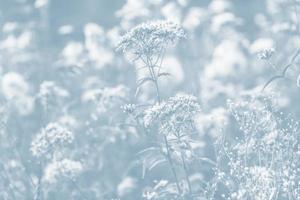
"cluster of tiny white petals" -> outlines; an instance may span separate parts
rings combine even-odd
[[[53,161],[46,167],[44,176],[44,180],[49,183],[53,183],[57,181],[58,178],[62,177],[66,177],[70,179],[74,179],[83,169],[81,162],[68,159],[64,159],[59,161],[55,160]]]
[[[165,133],[169,132],[170,133],[174,132],[175,130],[179,131],[183,128],[188,128],[187,125],[193,123],[194,117],[200,110],[200,106],[198,102],[196,97],[190,95],[184,94],[178,94],[174,97],[172,97],[165,101],[159,104],[156,104],[145,111],[144,119],[144,123],[147,128],[157,122],[161,123],[161,132]]]
[[[74,136],[73,135],[69,130],[57,123],[49,123],[46,127],[42,129],[38,135],[36,135],[36,136],[32,142],[31,147],[31,151],[34,156],[39,157],[40,157],[48,153],[49,151],[54,150],[58,147],[62,146],[66,144],[70,144],[74,140]]]
[[[170,21],[164,21],[158,20],[160,21],[154,21],[141,24],[135,27],[122,37],[118,45],[117,46],[117,50],[120,50],[124,52],[129,51],[133,51],[134,54],[141,55],[153,55],[158,52],[165,48],[169,45],[175,45],[178,40],[185,37],[185,34],[182,28],[177,24]]]

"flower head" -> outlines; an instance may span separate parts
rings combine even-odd
[[[175,45],[178,40],[185,37],[185,34],[182,28],[178,25],[172,22],[168,21],[151,21],[153,22],[143,23],[135,27],[122,37],[117,47],[117,50],[126,51],[131,51],[138,56],[142,55],[146,55],[150,56],[162,51],[164,49],[169,45]]]
[[[46,127],[42,129],[32,142],[31,147],[31,151],[34,156],[39,157],[48,153],[49,151],[54,150],[59,147],[66,144],[70,144],[74,139],[73,135],[69,130],[57,123],[49,123]]]
[[[165,134],[169,133],[180,132],[190,128],[193,123],[194,117],[200,110],[200,106],[196,98],[196,97],[190,95],[184,94],[178,94],[174,97],[170,97],[167,101],[160,103],[162,104],[157,104],[151,107],[145,111],[144,122],[146,127],[150,127],[153,123],[158,122],[160,123],[160,131]]]
[[[52,183],[56,182],[58,178],[62,177],[66,177],[72,179],[74,179],[83,169],[81,162],[68,159],[65,159],[57,161],[57,160],[52,161],[46,168],[44,178],[47,182]]]

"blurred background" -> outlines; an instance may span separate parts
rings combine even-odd
[[[162,64],[164,70],[172,74],[159,82],[164,100],[181,91],[196,96],[201,104],[201,114],[197,118],[197,129],[201,138],[199,154],[214,160],[213,145],[220,132],[225,132],[233,139],[239,130],[227,110],[227,100],[236,98],[247,93],[256,94],[274,92],[279,96],[277,102],[278,108],[299,119],[300,115],[299,98],[300,77],[299,57],[292,59],[300,47],[300,0],[255,0],[249,1],[231,0],[76,0],[0,0],[0,103],[1,109],[0,154],[0,199],[129,199],[143,199],[143,191],[148,187],[153,187],[153,180],[172,179],[171,173],[167,167],[159,166],[144,176],[138,152],[151,145],[138,128],[122,125],[131,122],[131,118],[122,111],[121,106],[129,103],[140,104],[154,102],[155,91],[151,84],[145,84],[136,98],[136,82],[144,73],[135,69],[140,66],[129,57],[115,50],[120,37],[136,25],[153,20],[169,20],[180,24],[188,36],[174,47],[168,49]],[[53,166],[51,160],[36,158],[31,151],[32,142],[38,133],[52,121],[68,128],[74,135],[74,141],[66,146],[58,157],[70,159],[72,179],[67,178]],[[194,177],[204,181],[210,179],[212,174],[210,165],[191,165]],[[289,63],[290,66],[285,76],[270,83],[263,92],[261,90],[268,80],[282,72]],[[217,194],[216,199],[226,199]]]

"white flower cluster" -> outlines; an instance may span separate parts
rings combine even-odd
[[[15,72],[7,72],[3,77],[0,84],[1,84],[1,89],[0,93],[2,93],[6,99],[10,101],[14,109],[21,115],[27,115],[31,113],[33,111],[34,107],[34,99],[31,97],[30,92],[30,86],[22,74]]]
[[[46,127],[42,129],[32,142],[31,147],[31,151],[34,156],[39,157],[45,155],[50,152],[55,150],[60,147],[66,144],[70,144],[74,140],[74,136],[73,135],[69,130],[57,123],[49,123]]]
[[[184,94],[178,94],[174,97],[170,97],[167,101],[160,103],[162,104],[157,104],[151,107],[145,111],[144,122],[146,127],[149,127],[158,121],[161,125],[160,128],[161,133],[166,134],[174,133],[179,134],[186,131],[190,130],[191,126],[194,122],[194,117],[200,110],[200,106],[198,102],[196,97],[190,95]]]
[[[81,162],[68,159],[64,159],[59,161],[55,160],[53,161],[46,167],[44,176],[44,180],[49,183],[55,183],[59,177],[66,177],[70,179],[74,179],[83,169]]]
[[[44,81],[40,86],[40,91],[39,89],[38,97],[40,100],[43,106],[47,106],[51,101],[54,101],[58,99],[59,98],[64,98],[69,96],[69,92],[66,90],[58,86],[55,82],[51,81]]]
[[[151,56],[162,51],[169,45],[175,45],[178,40],[185,37],[185,34],[182,28],[178,25],[170,21],[151,21],[153,22],[143,23],[135,27],[122,37],[116,49],[124,52],[128,51],[132,51],[135,55],[146,55]]]

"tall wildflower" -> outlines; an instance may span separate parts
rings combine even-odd
[[[145,110],[143,119],[144,121],[144,128],[147,130],[157,126],[159,134],[157,137],[161,145],[160,151],[165,159],[157,155],[152,156],[150,151],[144,151],[150,154],[145,156],[143,163],[149,163],[149,170],[165,160],[169,163],[172,172],[175,180],[175,184],[167,184],[175,187],[177,191],[172,198],[180,198],[187,195],[190,199],[193,192],[188,173],[187,161],[192,157],[192,150],[191,146],[192,140],[191,134],[194,130],[193,116],[199,111],[199,105],[195,97],[181,94],[171,98],[166,101],[161,101],[161,98],[158,83],[159,78],[171,74],[161,71],[165,52],[168,46],[173,46],[181,39],[185,37],[183,29],[178,25],[169,21],[154,21],[138,25],[122,37],[117,49],[126,52],[131,53],[136,56],[135,60],[139,60],[145,65],[140,68],[144,68],[148,70],[148,76],[139,79],[136,94],[137,95],[140,88],[144,83],[149,82],[154,84],[156,91],[156,104]],[[175,161],[181,167],[184,172],[185,181],[183,181],[183,187],[181,187],[178,175],[175,168]],[[156,151],[155,146],[152,150]],[[137,123],[139,124],[138,118]]]
[[[162,101],[159,105],[158,103],[145,110],[144,119],[145,127],[149,129],[157,126],[160,136],[157,136],[164,139],[161,145],[161,150],[166,157],[166,159],[170,162],[171,166],[175,163],[183,168],[185,180],[183,189],[178,186],[178,193],[182,193],[179,195],[192,195],[192,187],[189,179],[187,162],[191,161],[193,157],[194,150],[192,144],[197,142],[193,138],[196,129],[195,128],[194,120],[195,116],[200,110],[200,106],[195,96],[184,94],[178,94],[175,96],[170,98],[165,101]]]
[[[178,25],[170,21],[158,21],[154,21],[141,24],[135,27],[122,37],[116,49],[125,53],[130,53],[134,55],[136,60],[140,60],[144,66],[140,67],[142,68],[148,69],[148,76],[145,77],[138,80],[138,84],[137,93],[139,90],[140,86],[147,82],[152,82],[155,86],[158,101],[161,100],[158,83],[158,79],[164,76],[169,75],[169,73],[161,71],[161,67],[165,52],[168,46],[173,46],[181,39],[185,37],[184,30]]]

